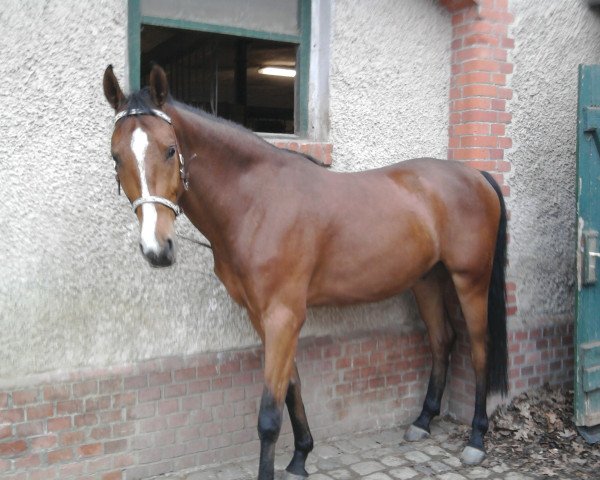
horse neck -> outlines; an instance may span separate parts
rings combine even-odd
[[[242,215],[256,198],[258,191],[253,187],[263,174],[269,175],[269,168],[264,168],[266,163],[276,164],[277,150],[253,134],[242,129],[186,110],[178,106],[171,106],[167,112],[172,118],[189,175],[190,189],[183,194],[180,201],[188,217],[203,234],[214,244],[220,241],[220,237],[228,233],[236,224],[236,215]],[[247,182],[250,177],[255,182]]]

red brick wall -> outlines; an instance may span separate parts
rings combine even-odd
[[[553,385],[571,385],[573,381],[574,357],[573,324],[558,323],[551,326],[512,330],[508,332],[509,357],[509,397],[514,396],[526,390],[538,387],[546,383]],[[475,389],[474,377],[470,357],[470,348],[464,330],[458,337],[450,368],[450,378],[448,386],[448,411],[456,418],[470,423],[473,415]],[[492,405],[498,402],[492,400]]]
[[[256,428],[258,404],[263,389],[262,356],[259,349],[156,359],[131,365],[38,375],[28,378],[22,385],[0,388],[0,479],[68,479],[72,478],[135,479],[258,453]],[[395,330],[348,337],[308,339],[300,341],[298,360],[309,421],[316,439],[409,422],[418,414],[426,386],[430,358],[424,334],[419,332],[402,335]],[[290,425],[286,420],[280,441],[293,446]]]
[[[261,349],[162,358],[110,368],[78,370],[37,375],[24,380],[17,385],[0,388],[0,479],[135,479],[259,453],[256,428],[258,406],[263,387],[263,362]],[[297,357],[309,422],[316,440],[368,430],[411,423],[420,411],[429,375],[430,357],[426,336],[420,331],[405,333],[387,330],[342,337],[313,338],[301,340]],[[573,361],[572,328],[569,324],[509,332],[510,380],[513,393],[546,383],[560,384],[572,379]],[[448,411],[470,422],[474,403],[469,347],[464,336],[460,334],[451,368],[451,379],[446,394]],[[287,415],[279,445],[294,445]]]

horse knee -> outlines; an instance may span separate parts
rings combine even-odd
[[[260,441],[270,441],[274,442],[277,440],[281,427],[281,415],[274,411],[268,412],[261,411],[258,420],[258,433]]]
[[[282,409],[277,407],[271,394],[264,392],[258,418],[258,433],[260,441],[276,442],[281,428],[282,420]]]

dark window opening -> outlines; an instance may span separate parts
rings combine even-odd
[[[141,86],[147,85],[152,62],[156,62],[164,68],[168,76],[172,95],[178,100],[239,123],[254,131],[263,132],[293,134],[295,130],[294,124],[295,110],[295,79],[291,77],[272,76],[259,73],[259,69],[268,66],[282,67],[293,70],[296,66],[297,44],[154,26],[142,25],[141,38]]]

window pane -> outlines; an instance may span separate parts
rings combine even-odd
[[[298,0],[174,0],[170,1],[158,0],[140,0],[141,15],[190,21],[276,33],[297,35],[299,31],[298,24]]]
[[[294,69],[296,65],[297,44],[246,38],[212,33],[143,25],[141,35],[141,84],[146,85],[152,62],[156,62],[164,68],[168,76],[172,94],[176,99],[244,125],[254,131],[274,133],[294,133],[295,78],[259,74],[259,68],[270,66]]]

